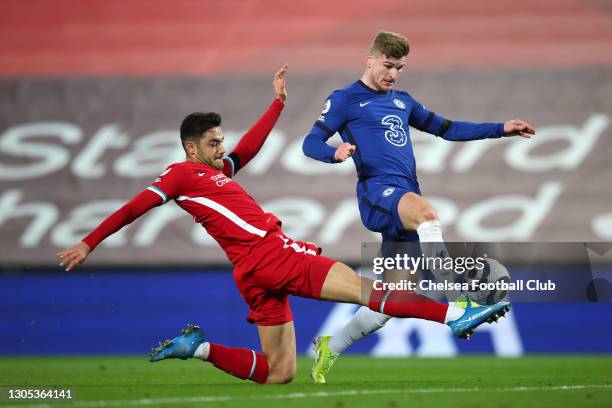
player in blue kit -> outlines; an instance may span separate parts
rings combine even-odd
[[[449,120],[429,110],[406,92],[392,89],[404,67],[409,49],[407,38],[395,33],[379,31],[369,50],[365,71],[361,79],[341,89],[333,91],[325,103],[323,111],[304,141],[303,150],[305,155],[327,163],[338,163],[353,157],[358,177],[356,189],[360,214],[363,223],[369,230],[381,233],[383,242],[421,242],[421,249],[424,255],[444,258],[447,254],[437,213],[430,203],[422,197],[417,179],[414,153],[410,139],[409,126],[451,141],[464,141],[517,135],[528,138],[535,133],[535,129],[523,120],[516,119],[501,123],[477,123]],[[362,307],[345,327],[335,337],[321,336],[315,340],[316,361],[312,373],[315,383],[325,383],[325,375],[339,354],[355,342],[382,327],[390,317]],[[337,148],[327,145],[326,141],[338,131],[343,143]],[[449,271],[433,270],[437,279]]]

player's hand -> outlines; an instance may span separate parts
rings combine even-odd
[[[288,65],[285,64],[275,73],[273,81],[273,87],[276,100],[277,99],[284,103],[286,99],[287,95],[285,84],[285,80],[284,76],[288,69]]]
[[[73,269],[78,265],[83,263],[86,259],[90,252],[90,248],[83,242],[81,242],[60,252],[56,255],[61,259],[59,265],[63,267],[64,265],[67,272]]]
[[[356,150],[356,146],[348,143],[342,143],[337,149],[334,155],[335,160],[339,162],[342,162],[346,160],[354,154]]]
[[[519,119],[514,119],[504,123],[504,132],[506,136],[520,136],[525,138],[529,138],[536,133],[535,129],[527,123]]]

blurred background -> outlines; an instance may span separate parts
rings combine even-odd
[[[612,241],[612,0],[422,1],[169,1],[4,1],[0,1],[0,348],[0,354],[141,354],[188,322],[201,323],[213,339],[231,345],[257,347],[256,329],[245,322],[246,309],[233,283],[229,261],[209,236],[173,203],[158,208],[104,242],[78,272],[65,273],[57,265],[56,252],[75,243],[113,211],[150,184],[169,163],[185,159],[177,135],[181,119],[193,111],[219,111],[229,150],[272,101],[272,74],[285,62],[289,64],[287,107],[259,155],[236,179],[256,200],[283,220],[285,232],[296,239],[318,242],[328,255],[353,265],[359,265],[362,242],[380,239],[363,228],[356,206],[354,164],[324,165],[302,155],[301,146],[330,92],[361,77],[370,40],[379,29],[397,31],[410,39],[411,51],[397,87],[448,119],[499,122],[519,117],[538,128],[536,138],[453,143],[414,131],[412,135],[422,191],[438,210],[449,241]],[[610,303],[519,303],[504,323],[486,328],[469,343],[454,342],[446,328],[410,320],[393,320],[386,328],[355,346],[353,351],[384,355],[449,356],[473,352],[512,356],[543,352],[612,353],[612,318]],[[313,336],[338,330],[356,308],[295,298],[294,306],[299,352],[306,352]],[[570,318],[579,318],[580,328],[567,331]],[[600,274],[612,273],[612,266],[603,265]]]

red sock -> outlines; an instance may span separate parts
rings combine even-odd
[[[265,383],[268,377],[269,371],[269,365],[267,360],[263,354],[249,349],[233,348],[225,347],[214,343],[210,343],[210,349],[207,361],[211,363],[216,367],[236,377],[243,379],[248,379],[261,384]]]
[[[407,318],[405,317],[417,318],[444,323],[448,305],[436,302],[431,299],[411,291],[401,290],[392,290],[386,291],[373,289],[369,301],[369,308],[374,311],[389,315],[389,316]]]

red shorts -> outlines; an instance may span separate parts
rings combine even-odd
[[[252,248],[246,260],[235,266],[233,276],[239,291],[249,307],[250,311],[246,321],[263,326],[279,325],[293,320],[288,294],[311,298],[319,298],[322,287],[328,273],[335,260],[319,255],[321,251],[315,244],[295,241],[285,236],[280,229],[268,233],[261,241]]]

